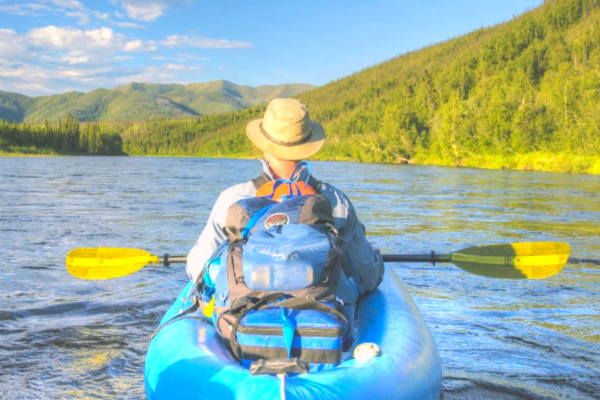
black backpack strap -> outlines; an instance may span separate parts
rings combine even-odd
[[[213,322],[204,316],[194,316],[188,315],[193,313],[198,310],[200,305],[198,299],[194,294],[192,305],[187,309],[176,315],[158,327],[155,331],[151,336],[152,341],[156,335],[163,329],[174,322],[184,319],[198,319],[211,324]]]
[[[253,179],[252,180],[252,181],[254,185],[257,190],[265,184],[271,180],[267,175],[267,174],[263,172],[261,175]]]
[[[251,297],[236,299],[232,305],[231,312],[236,318],[230,334],[230,345],[232,354],[236,360],[240,361],[240,354],[237,339],[237,331],[242,318],[249,312],[258,309],[267,304],[286,297],[286,295],[279,292],[271,293],[261,299],[251,298]]]
[[[321,188],[322,182],[318,180],[311,175],[308,183],[317,193],[319,193],[321,192]]]
[[[346,323],[348,323],[347,319],[341,312],[334,308],[318,300],[310,298],[297,298],[293,297],[278,302],[273,305],[275,306],[289,309],[298,310],[314,310],[322,312],[331,314],[337,317]]]

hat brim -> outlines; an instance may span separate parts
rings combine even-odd
[[[289,160],[300,160],[305,159],[317,153],[323,146],[325,138],[324,130],[322,126],[316,122],[310,120],[311,126],[311,135],[308,141],[298,145],[288,146],[278,144],[268,139],[261,131],[260,126],[262,119],[259,119],[249,122],[246,128],[246,133],[251,142],[260,149],[280,159]]]

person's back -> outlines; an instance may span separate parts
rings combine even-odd
[[[324,141],[324,132],[320,125],[310,120],[306,106],[294,99],[275,99],[269,104],[264,118],[250,122],[246,129],[249,139],[264,152],[263,173],[267,179],[289,178],[300,161],[311,156],[320,150]],[[375,289],[382,279],[383,273],[383,262],[379,251],[373,248],[366,239],[364,226],[360,223],[350,200],[343,192],[327,182],[320,182],[319,187],[315,189],[329,200],[333,209],[334,227],[339,235],[346,253],[346,268],[349,274],[340,273],[337,295],[349,318],[353,320],[357,300],[360,295]],[[188,255],[187,271],[192,281],[197,283],[206,263],[220,244],[226,239],[224,231],[228,208],[235,202],[244,198],[255,196],[259,185],[257,179],[235,185],[223,191],[216,202],[205,227],[197,242]],[[308,171],[302,171],[299,177],[292,177],[300,181],[306,178],[302,174]]]
[[[247,127],[247,134],[250,140],[264,152],[263,172],[269,179],[288,178],[300,160],[307,158],[319,151],[324,142],[324,131],[318,123],[310,120],[308,111],[302,103],[292,99],[275,99],[269,105],[263,119],[251,121]],[[364,227],[360,222],[349,199],[343,192],[326,182],[322,182],[319,189],[331,202],[334,214],[334,224],[344,243],[357,292],[361,294],[375,289],[383,274],[383,264],[379,252],[372,248],[366,239]],[[228,207],[239,199],[255,195],[257,188],[255,182],[249,181],[232,186],[221,193],[214,207],[204,230],[189,255],[187,270],[191,280],[196,281],[212,253],[225,238],[223,231]]]

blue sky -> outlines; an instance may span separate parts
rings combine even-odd
[[[75,90],[85,92],[98,88],[111,88],[131,82],[176,83],[204,82],[223,79],[242,85],[257,86],[266,84],[303,83],[322,85],[413,50],[508,20],[541,4],[543,0],[423,0],[419,1],[397,0],[308,0],[304,1],[270,0],[241,1],[188,0],[0,0],[0,90],[35,96],[59,93]]]

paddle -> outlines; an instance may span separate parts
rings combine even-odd
[[[166,254],[162,257],[156,256],[142,250],[127,248],[78,248],[70,251],[67,256],[66,261],[67,269],[71,275],[79,278],[90,279],[110,279],[128,275],[140,269],[149,264],[161,264],[168,266],[172,263],[181,263],[186,262],[187,256],[169,256]]]
[[[521,242],[521,243],[475,246],[447,254],[438,254],[434,253],[420,255],[384,254],[382,259],[386,262],[414,262],[437,263],[450,262],[470,273],[489,277],[511,279],[542,279],[558,273],[566,264],[570,251],[570,247],[567,243],[555,242]],[[167,266],[171,263],[181,263],[186,262],[186,256],[170,256],[166,254],[162,257],[156,256],[142,250],[125,248],[79,248],[69,252],[66,260],[67,270],[75,277],[87,279],[111,279],[131,274],[149,264],[162,264]]]
[[[508,244],[488,245],[471,247],[447,254],[439,254],[433,253],[425,255],[383,255],[383,260],[387,262],[430,262],[434,264],[438,262],[450,262],[467,272],[488,277],[508,279],[540,279],[552,276],[559,272],[566,264],[570,251],[570,244],[559,242],[521,242]]]

